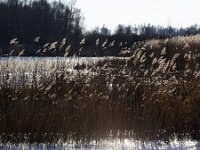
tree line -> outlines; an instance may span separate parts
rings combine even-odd
[[[122,49],[127,51],[135,42],[144,41],[149,39],[158,38],[160,39],[178,36],[192,35],[200,33],[200,28],[198,25],[194,25],[187,28],[180,28],[156,26],[148,24],[131,26],[118,25],[114,33],[104,26],[100,28],[98,27],[93,30],[87,31],[84,30],[84,18],[81,14],[81,10],[75,7],[75,1],[73,0],[69,3],[65,4],[59,1],[50,2],[46,0],[0,0],[0,49],[3,54],[7,54],[14,49],[26,49],[26,56],[37,56],[36,53],[39,50],[44,51],[44,46],[48,43],[54,43],[54,54],[47,52],[42,53],[42,56],[49,56],[62,55],[66,53],[66,49],[70,51],[71,55],[79,53],[82,56],[103,56],[107,55],[118,56]],[[12,39],[15,39],[13,44]],[[80,43],[84,39],[84,42]],[[56,44],[55,41],[59,41]]]
[[[16,38],[18,39],[19,43],[23,43],[23,44],[31,46],[33,43],[35,37],[40,37],[40,45],[44,44],[47,42],[52,42],[61,38],[65,37],[67,42],[72,43],[75,47],[82,33],[82,22],[83,18],[80,14],[80,9],[75,8],[73,1],[70,4],[66,5],[59,1],[55,1],[51,3],[46,0],[1,0],[0,5],[0,44],[1,48],[8,48],[11,39]]]

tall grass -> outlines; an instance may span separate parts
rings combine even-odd
[[[0,68],[1,72],[0,87],[0,142],[56,142],[60,140],[64,141],[87,142],[94,140],[98,140],[110,137],[117,137],[121,138],[125,137],[146,140],[164,140],[166,142],[175,137],[179,139],[190,138],[194,140],[200,140],[200,92],[199,67],[199,56],[197,37],[179,37],[168,40],[152,41],[147,41],[142,47],[133,51],[133,56],[128,59],[113,58],[111,59],[96,59],[94,63],[79,60],[76,64],[73,58],[71,62],[64,58],[57,58],[53,60],[40,60],[28,61],[21,58],[17,59],[10,58],[1,60]],[[185,48],[189,43],[190,47]]]

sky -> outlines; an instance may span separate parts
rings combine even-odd
[[[155,25],[159,25],[166,26],[170,25],[176,27],[186,27],[191,25],[200,23],[200,10],[199,8],[200,4],[200,0],[77,0],[76,7],[81,9],[82,14],[85,19],[84,23],[87,30],[93,29],[97,26],[101,27],[104,25],[113,31],[118,24],[129,25],[138,25],[146,23],[147,24],[149,23]],[[68,0],[62,0],[65,1],[70,1]]]

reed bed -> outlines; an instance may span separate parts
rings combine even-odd
[[[168,43],[162,47],[152,48],[148,43],[141,48],[135,49],[131,58],[105,58],[101,59],[93,58],[88,59],[76,58],[67,60],[66,58],[42,59],[34,60],[22,58],[2,58],[0,65],[0,137],[0,142],[22,142],[55,143],[59,141],[65,142],[70,141],[87,143],[94,140],[97,141],[107,138],[131,138],[150,141],[157,140],[161,140],[168,142],[172,139],[177,138],[181,140],[187,139],[200,140],[200,85],[199,62],[200,54],[196,49],[189,52],[174,48],[173,53],[166,53],[170,49],[166,47]]]

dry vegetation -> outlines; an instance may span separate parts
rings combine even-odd
[[[110,59],[98,59],[93,63],[76,59],[76,64],[68,59],[44,60],[27,61],[22,59],[5,59],[0,62],[0,135],[1,142],[55,142],[59,140],[66,141],[87,142],[91,140],[97,140],[109,137],[117,137],[121,138],[125,137],[146,140],[163,140],[167,142],[170,139],[176,137],[180,139],[190,138],[194,140],[200,140],[200,79],[200,35],[188,37],[176,37],[171,39],[161,40],[154,40],[143,43],[143,47],[133,50],[133,56],[127,59],[114,58]]]

